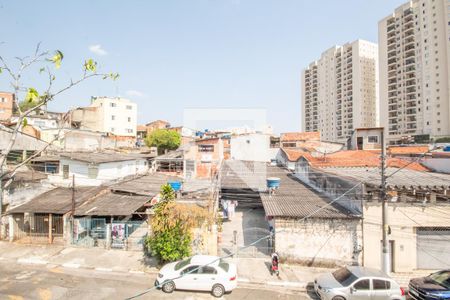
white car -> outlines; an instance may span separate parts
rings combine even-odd
[[[230,292],[237,287],[237,270],[235,265],[227,262],[220,258],[215,256],[197,255],[187,259],[167,264],[161,269],[155,282],[156,286],[161,287],[164,292],[169,293],[173,292],[175,289],[184,290],[207,291],[211,291],[212,295],[216,297],[220,297],[226,292]]]

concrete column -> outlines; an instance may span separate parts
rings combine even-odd
[[[111,224],[107,224],[106,229],[106,248],[109,249],[111,248],[111,240],[112,242],[111,235]]]
[[[9,241],[12,242],[13,242],[14,238],[15,228],[14,223],[15,225],[15,221],[12,215],[9,215],[9,221],[8,219],[9,225]]]
[[[68,214],[67,214],[63,216],[63,239],[66,246],[68,246],[72,243],[73,239],[73,225],[71,221],[71,216]]]
[[[51,244],[52,244],[53,240],[52,227],[52,214],[49,214],[48,227],[49,232],[48,235],[48,243]]]
[[[434,203],[436,203],[436,194],[435,192],[431,192],[430,197],[430,203],[436,204]]]

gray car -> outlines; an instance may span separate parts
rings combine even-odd
[[[314,288],[319,297],[324,300],[357,300],[361,299],[382,300],[405,300],[405,291],[392,279],[386,274],[380,270],[362,267],[343,267],[331,273],[327,273],[320,276],[314,281]]]

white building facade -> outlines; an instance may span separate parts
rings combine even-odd
[[[119,97],[92,97],[91,104],[89,107],[80,108],[73,111],[72,116],[73,121],[79,123],[79,128],[89,130],[110,133],[119,136],[135,137],[137,133],[136,131],[137,125],[137,104],[127,99]]]
[[[378,123],[378,108],[379,104],[378,93],[378,45],[361,39],[341,46],[333,47],[324,52],[319,60],[312,63],[302,72],[302,125],[303,131],[321,131],[322,140],[334,142],[345,142],[350,136],[354,128],[363,127],[375,127]]]
[[[386,128],[388,140],[393,143],[407,137],[437,138],[450,135],[450,107],[449,103],[450,87],[449,77],[450,67],[450,2],[446,0],[412,0],[399,7],[390,15],[379,22],[380,93],[380,106],[381,126]]]

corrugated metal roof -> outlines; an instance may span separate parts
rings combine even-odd
[[[430,172],[423,172],[407,169],[403,169],[399,170],[398,168],[387,168],[386,175],[388,176],[387,181],[388,186],[407,187],[407,188],[414,187],[450,187],[450,174]],[[365,168],[361,167],[333,168],[322,168],[321,171],[352,179],[363,182],[370,185],[379,186],[381,181],[381,174],[379,168],[370,168],[372,167]],[[393,176],[389,177],[391,173]]]
[[[150,174],[140,177],[126,181],[120,182],[109,187],[112,191],[130,193],[140,195],[149,196],[153,196],[159,193],[161,186],[165,184],[170,180],[183,180],[179,177],[166,175],[157,173]]]
[[[118,153],[99,153],[77,152],[71,153],[62,153],[59,157],[63,158],[97,164],[100,163],[114,162],[123,161],[127,161],[131,160],[144,159],[145,157],[140,154],[136,154],[128,153],[130,154]]]
[[[304,217],[317,218],[352,218],[356,217],[347,210],[336,203],[330,204],[330,199],[324,195],[318,193],[307,186],[299,180],[289,171],[277,166],[272,166],[262,162],[242,161],[236,161],[230,160],[225,162],[221,171],[221,188],[229,190],[249,189],[259,194],[262,203],[267,216],[300,218]],[[280,188],[272,195],[268,194],[266,186],[266,179],[270,177],[276,177],[280,178]]]
[[[45,213],[64,214],[72,210],[72,188],[67,188],[59,187],[42,194],[36,197],[24,204],[6,211],[9,213]],[[75,190],[75,203],[77,208],[82,203],[101,192],[106,187],[77,187]]]
[[[144,196],[131,195],[117,194],[109,192],[85,202],[76,208],[75,215],[79,216],[86,215],[90,216],[94,215],[105,216],[127,216],[132,214],[142,207],[145,203],[150,201],[152,197]]]

